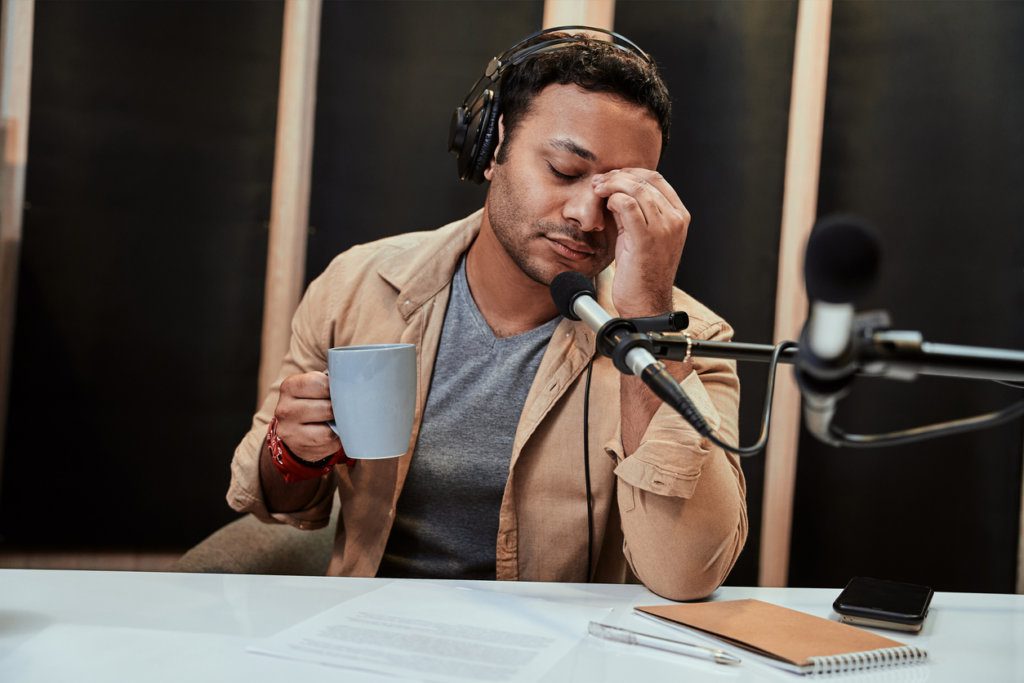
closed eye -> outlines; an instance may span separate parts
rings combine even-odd
[[[558,170],[549,162],[547,162],[550,172],[557,178],[564,181],[570,181],[578,179],[581,175],[572,175],[563,173]]]

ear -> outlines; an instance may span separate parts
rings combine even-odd
[[[505,138],[504,131],[503,114],[499,117],[498,126],[498,141],[495,147],[494,153],[490,162],[487,168],[484,172],[484,176],[486,180],[491,181],[493,176],[493,170],[496,163],[496,160]]]

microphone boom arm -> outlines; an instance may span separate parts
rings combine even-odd
[[[909,379],[921,375],[1015,382],[1024,382],[1024,352],[1006,349],[958,345],[923,341],[919,332],[882,330],[870,332],[859,344],[858,356],[864,366],[856,373],[861,376]],[[656,333],[650,335],[654,356],[670,360],[684,360],[688,351],[692,356],[722,358],[740,361],[754,361],[767,362],[771,360],[775,347],[768,344],[711,341],[701,340],[675,333]],[[778,358],[780,363],[795,364],[799,347],[795,345],[783,351]]]
[[[1006,349],[925,342],[919,332],[868,329],[855,341],[860,368],[856,375],[906,380],[925,375],[1010,382],[1024,382],[1024,352]],[[723,358],[740,361],[771,362],[762,437],[766,437],[776,363],[796,364],[800,345],[788,341],[778,346],[737,342],[721,342],[701,340],[677,333],[655,333],[650,335],[653,356],[670,360],[685,360],[688,356]],[[1019,401],[1000,410],[975,416],[892,432],[872,435],[850,434],[831,423],[831,407],[818,415],[818,427],[809,430],[821,440],[835,447],[873,448],[914,442],[1003,424],[1024,415],[1024,401]],[[803,399],[815,413],[816,397],[804,395]],[[876,318],[878,314],[864,314]]]

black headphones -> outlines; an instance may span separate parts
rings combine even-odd
[[[470,180],[479,184],[485,180],[484,173],[490,163],[497,141],[498,122],[500,117],[500,95],[501,79],[507,69],[520,63],[532,55],[550,51],[585,40],[587,36],[578,34],[554,37],[523,47],[527,43],[537,38],[548,34],[570,30],[581,30],[606,34],[616,41],[610,43],[613,47],[638,56],[648,63],[652,63],[650,56],[630,40],[615,32],[601,28],[573,25],[550,28],[532,34],[490,61],[484,73],[475,83],[461,105],[454,111],[450,126],[448,147],[457,157],[458,176],[462,180]]]

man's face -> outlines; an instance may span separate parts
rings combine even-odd
[[[608,94],[586,91],[574,85],[553,85],[542,90],[534,99],[528,113],[517,124],[504,164],[493,163],[486,175],[491,181],[486,203],[486,216],[496,237],[520,270],[537,282],[547,286],[557,274],[571,269],[592,278],[613,261],[618,230],[604,199],[594,193],[591,176],[622,168],[656,169],[662,141],[659,124],[648,110]]]

